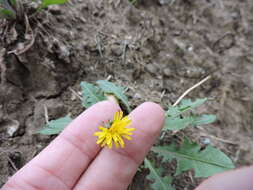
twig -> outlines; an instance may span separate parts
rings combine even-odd
[[[15,171],[16,173],[18,170],[15,164],[8,155],[7,158],[9,162]]]
[[[129,87],[126,87],[123,92],[124,93],[126,93],[129,89]]]
[[[238,163],[237,162],[240,156],[241,151],[242,150],[238,149],[235,154],[234,160],[233,158],[234,163]]]
[[[70,87],[71,88],[69,88],[72,93],[82,101],[82,97],[74,90]]]
[[[163,90],[160,96],[160,97],[161,102],[166,92],[166,90]]]
[[[0,156],[2,154],[6,154],[8,162],[9,162],[15,171],[19,171],[18,170],[15,164],[11,159],[8,154],[9,153],[11,153],[15,151],[19,153],[22,153],[20,151],[16,151],[16,150],[12,148],[8,150],[4,150],[4,149],[0,147]]]
[[[101,40],[99,36],[99,35],[98,33],[95,37],[95,40],[97,47],[98,50],[101,58],[103,58],[102,47]]]
[[[17,15],[18,19],[20,19],[21,20],[24,16],[25,15],[24,12],[24,6],[22,2],[22,0],[16,0],[15,5]]]
[[[107,37],[113,38],[114,39],[118,39],[118,37],[116,35],[112,34],[108,34],[104,32],[100,31],[98,33],[103,35]]]
[[[211,78],[210,74],[209,76],[208,76],[193,86],[191,87],[182,94],[173,105],[174,106],[176,106],[178,103],[179,105],[179,103],[186,95],[199,86]]]
[[[25,38],[27,41],[23,43],[18,44],[18,45],[15,49],[8,52],[8,54],[15,53],[13,54],[20,55],[28,51],[33,45],[35,41],[36,35],[36,31],[35,34],[31,27],[28,19],[27,15],[25,15],[25,25],[26,27]]]
[[[126,62],[126,58],[127,48],[129,44],[128,40],[124,40],[123,43],[123,48],[122,61],[124,65]]]
[[[10,150],[6,150],[0,147],[0,156],[2,154],[6,154],[12,151]]]
[[[6,70],[6,65],[4,63],[4,59],[5,49],[1,49],[0,52],[0,63],[1,77],[0,75],[1,79],[1,84],[4,84],[6,81],[6,76],[5,78]]]
[[[106,78],[107,82],[108,80],[109,82],[112,77],[112,75],[107,75],[109,76]]]
[[[45,120],[47,124],[49,123],[48,110],[45,104],[44,106],[44,110]]]

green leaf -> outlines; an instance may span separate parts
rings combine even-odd
[[[194,123],[195,119],[194,117],[176,118],[174,118],[166,117],[164,129],[163,127],[163,130],[180,130],[185,128],[189,126]]]
[[[169,107],[168,111],[166,113],[167,116],[170,117],[174,118],[175,117],[179,116],[181,113],[181,112],[178,106],[173,106]]]
[[[12,17],[15,18],[15,12],[14,14],[11,10],[5,9],[0,8],[0,18],[8,18]]]
[[[184,112],[195,108],[201,105],[207,101],[208,99],[206,98],[202,98],[204,99],[197,99],[194,101],[193,101],[189,99],[183,99],[180,104],[179,106],[173,106],[169,107],[168,111],[167,111],[166,115],[170,117],[176,117],[183,113]]]
[[[204,103],[209,99],[206,98],[202,98],[204,99],[197,99],[194,101],[193,101],[190,99],[183,99],[180,104],[179,106],[181,111],[186,111],[184,110],[192,109],[198,107]]]
[[[130,112],[131,111],[127,96],[125,96],[124,92],[124,88],[120,86],[118,86],[111,82],[104,80],[98,80],[97,83],[102,90],[106,93],[112,94],[116,96],[119,100],[121,100],[124,105],[125,105],[128,112]]]
[[[228,157],[222,152],[218,149],[211,146],[207,146],[204,150],[201,151],[201,147],[197,144],[185,139],[184,143],[182,144],[181,148],[177,148],[175,144],[167,146],[160,146],[154,147],[151,149],[159,155],[163,157],[163,161],[170,161],[173,159],[177,159],[177,164],[176,175],[178,175],[185,171],[191,169],[195,169],[195,177],[208,177],[213,175],[217,173],[223,172],[235,168],[230,158]]]
[[[63,4],[67,2],[69,0],[42,0],[42,8],[45,8],[51,5],[59,4]]]
[[[204,115],[197,117],[193,123],[191,124],[197,126],[205,124],[209,124],[215,122],[217,118],[216,117],[215,115],[208,114],[204,114]]]
[[[216,120],[216,116],[214,115],[203,115],[199,116],[191,116],[182,118],[178,117],[174,118],[170,117],[166,117],[164,129],[162,130],[180,130],[190,126],[197,126],[207,124],[209,124],[215,121]]]
[[[172,180],[173,179],[169,176],[162,177],[162,169],[160,168],[155,168],[153,162],[149,160],[146,158],[144,162],[144,165],[146,169],[147,167],[150,171],[149,176],[148,174],[147,179],[153,182],[151,185],[151,188],[154,190],[173,190],[175,189],[171,186]]]
[[[61,118],[60,118],[56,120],[51,120],[43,129],[39,131],[40,134],[47,135],[52,135],[59,134],[62,130],[63,132],[64,128],[73,120],[68,116],[65,117]]]
[[[13,2],[8,3],[10,2],[7,0],[0,0],[0,18],[15,18],[16,14],[15,10],[13,9],[11,4],[9,4]]]
[[[102,90],[92,84],[85,82],[81,82],[82,94],[83,97],[82,104],[85,108],[87,108],[97,103],[106,99],[105,95],[104,97]]]
[[[10,0],[11,5],[16,5],[16,0]]]

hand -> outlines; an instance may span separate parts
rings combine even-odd
[[[196,190],[252,190],[253,188],[253,166],[249,167],[248,167],[240,169],[234,171],[230,171],[225,173],[214,175],[216,176],[211,177],[207,180],[202,183]]]
[[[165,112],[157,104],[151,103],[144,103],[134,110],[129,116],[132,121],[131,127],[136,129],[133,133],[133,140],[129,141],[125,141],[125,148],[113,149],[103,148],[96,144],[97,137],[93,136],[94,132],[98,131],[98,126],[107,121],[113,118],[114,113],[120,109],[118,106],[110,102],[106,101],[97,104],[91,107],[78,117],[53,141],[39,154],[14,175],[3,187],[2,190],[123,190],[127,188],[133,177],[138,167],[142,162],[145,156],[148,152],[163,126]]]

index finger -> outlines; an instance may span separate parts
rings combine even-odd
[[[88,109],[73,121],[55,140],[38,155],[11,178],[3,188],[2,190],[9,189],[15,189],[36,190],[40,189],[61,190],[70,190],[82,174],[99,151],[100,147],[96,143],[96,139],[93,135],[99,125],[113,118],[114,113],[120,109],[116,104],[108,101],[104,101],[97,104]]]
[[[125,149],[117,148],[119,149],[113,148],[111,149],[105,148],[99,153],[93,162],[92,162],[75,187],[74,190],[100,190],[104,189],[117,190],[121,190],[126,189],[134,175],[138,167],[141,163],[153,144],[156,138],[159,134],[164,122],[164,112],[162,108],[158,105],[150,102],[146,102],[141,105],[131,112],[129,116],[133,122],[128,127],[137,129],[133,133],[131,141],[125,141]]]

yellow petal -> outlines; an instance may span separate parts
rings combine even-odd
[[[118,141],[118,135],[114,134],[116,135],[113,135],[113,141],[116,142]]]
[[[114,119],[110,125],[112,125],[107,127],[99,126],[100,131],[93,133],[95,134],[93,135],[98,137],[97,142],[98,145],[99,143],[102,147],[107,146],[108,148],[112,148],[113,144],[114,144],[117,149],[120,145],[123,149],[125,147],[125,143],[124,140],[132,140],[132,138],[130,136],[135,129],[133,128],[125,128],[132,123],[128,116],[123,117],[123,112],[121,111],[119,111],[114,114]]]
[[[134,128],[126,128],[126,130],[129,132],[137,130]]]
[[[97,136],[99,136],[103,134],[103,132],[96,132],[92,135]]]
[[[105,138],[103,137],[104,138],[100,138],[97,140],[97,144],[99,144],[103,141],[104,141]]]
[[[119,146],[118,142],[115,141],[114,144],[115,142],[115,147],[118,148]]]
[[[130,121],[129,116],[125,116],[124,119],[123,117],[121,121],[124,122],[131,122],[131,119]]]
[[[109,131],[108,130],[108,128],[103,127],[99,127],[99,129],[103,132]]]
[[[112,138],[111,134],[108,134],[106,137],[107,146],[108,145],[112,143]]]
[[[114,121],[120,120],[119,119],[119,112],[116,112],[114,115]]]
[[[128,140],[132,140],[132,137],[131,137],[127,135],[122,136]]]
[[[121,110],[119,113],[119,119],[120,121],[123,117],[123,112]]]
[[[112,141],[108,144],[107,144],[110,149],[112,148]]]
[[[103,141],[102,145],[101,143],[101,147],[104,147],[106,145],[106,141]]]
[[[119,142],[122,148],[124,148],[124,142],[122,138],[120,136],[119,141]]]

